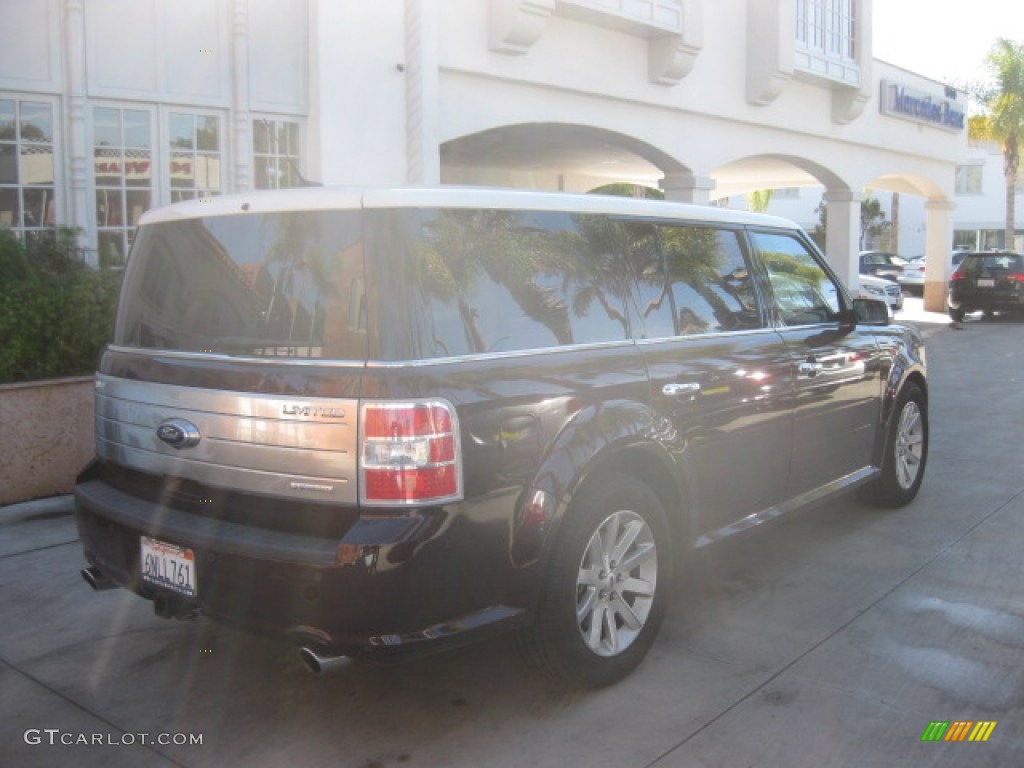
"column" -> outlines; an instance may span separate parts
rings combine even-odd
[[[715,181],[709,177],[701,177],[688,172],[669,172],[659,182],[659,187],[664,191],[666,200],[703,205],[710,205],[710,193],[715,187]]]
[[[952,270],[950,255],[953,239],[953,226],[951,213],[955,206],[950,200],[930,200],[925,204],[926,218],[926,281],[924,289],[924,307],[926,311],[946,312],[946,288]]]
[[[70,175],[68,182],[68,225],[76,231],[76,245],[87,255],[86,260],[95,265],[97,261],[96,249],[89,249],[95,237],[95,222],[89,221],[89,211],[87,169],[90,155],[87,138],[85,26],[83,0],[67,0],[65,4],[65,65],[66,69],[68,109],[67,128],[68,164]]]
[[[828,262],[852,293],[856,294],[859,284],[860,216],[861,195],[845,189],[827,190],[824,196],[827,208],[827,221],[825,251]]]
[[[233,176],[233,191],[247,191],[252,188],[251,171],[252,156],[251,145],[252,128],[249,107],[249,87],[248,4],[247,0],[234,0],[232,27],[233,49],[233,158],[234,171]]]
[[[406,170],[407,182],[412,184],[435,185],[440,184],[440,157],[438,87],[438,34],[436,0],[405,0],[406,100]]]

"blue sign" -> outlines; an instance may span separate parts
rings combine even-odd
[[[881,84],[882,89],[881,108],[882,113],[904,118],[954,131],[962,131],[966,125],[966,111],[957,101],[943,97],[938,97],[895,83],[883,80]]]

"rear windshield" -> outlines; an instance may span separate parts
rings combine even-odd
[[[1018,273],[1022,271],[1022,260],[1020,255],[1009,253],[1007,254],[996,254],[974,255],[967,257],[961,266],[961,270],[969,275],[978,275],[984,273],[996,275],[1008,273]]]
[[[350,359],[366,359],[366,328],[360,212],[356,211],[313,211],[223,216],[151,224],[140,228],[128,262],[115,331],[115,343],[141,348],[268,357]]]

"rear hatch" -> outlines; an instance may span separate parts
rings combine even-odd
[[[114,485],[138,495],[163,494],[163,500],[201,513],[204,503],[226,515],[230,505],[209,502],[216,489],[233,489],[256,496],[351,505],[357,504],[356,459],[359,384],[368,354],[361,215],[358,205],[352,210],[261,211],[188,218],[165,215],[141,227],[127,267],[112,345],[104,353],[97,376],[96,427],[98,456],[106,462]]]
[[[1020,255],[1009,253],[993,253],[989,254],[973,254],[964,259],[952,277],[954,288],[961,301],[976,301],[982,304],[1011,304],[1018,300],[1024,285],[1024,264]]]

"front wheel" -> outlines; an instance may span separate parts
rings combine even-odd
[[[870,503],[885,507],[900,507],[910,503],[916,496],[923,480],[927,458],[929,431],[926,400],[919,386],[911,382],[905,385],[898,398],[890,427],[887,434],[881,474],[875,481],[865,487],[863,495]]]
[[[544,671],[573,686],[593,688],[607,686],[626,676],[646,656],[663,619],[672,572],[672,551],[666,518],[660,499],[648,486],[628,475],[611,471],[586,484],[573,502],[553,550],[535,622],[522,633],[522,646],[528,658]]]

